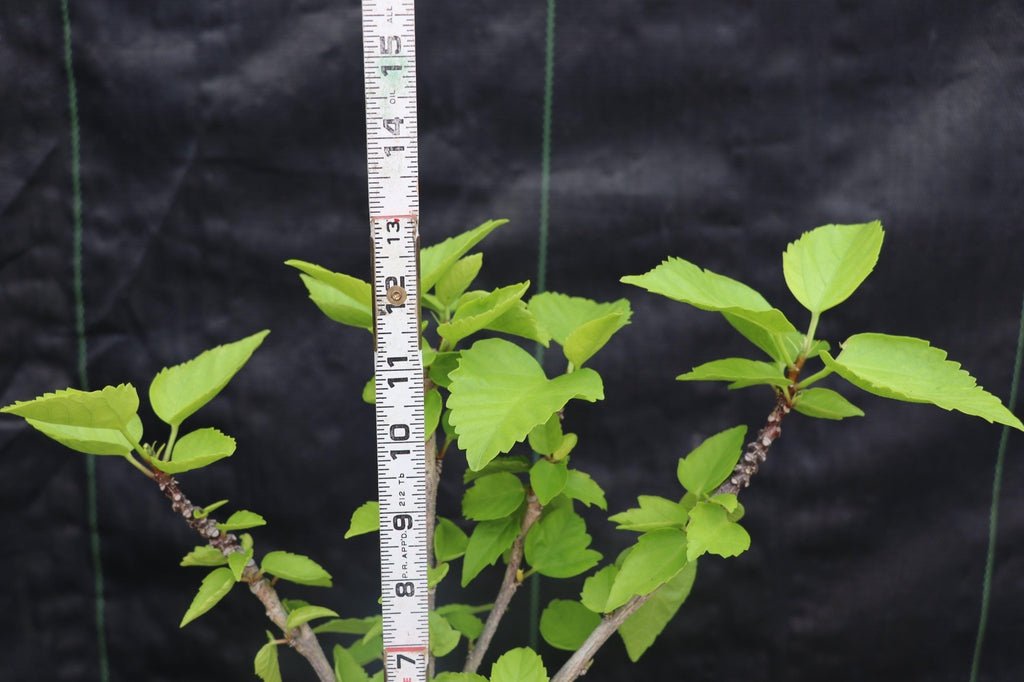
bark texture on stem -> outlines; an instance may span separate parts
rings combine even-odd
[[[474,673],[478,670],[493,637],[511,601],[521,582],[519,574],[522,561],[525,537],[532,526],[540,516],[542,508],[532,491],[527,498],[527,506],[521,525],[521,530],[513,544],[509,560],[500,589],[480,635],[467,657],[463,672]]]
[[[618,630],[620,626],[648,600],[651,595],[636,596],[622,606],[606,616],[580,647],[551,680],[551,682],[569,682],[586,673],[600,647]]]
[[[307,625],[289,630],[286,625],[287,612],[270,581],[262,576],[255,562],[250,560],[242,574],[242,581],[247,583],[252,594],[263,604],[267,616],[283,633],[290,646],[307,660],[316,673],[320,682],[335,682],[333,670],[311,628]],[[238,539],[234,534],[221,532],[217,527],[216,521],[210,517],[196,518],[195,513],[198,509],[182,491],[176,479],[170,475],[159,471],[154,471],[154,479],[163,493],[171,502],[172,510],[181,516],[188,526],[198,533],[209,544],[226,556],[235,552],[244,551]]]

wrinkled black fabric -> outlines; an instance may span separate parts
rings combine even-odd
[[[830,340],[867,329],[929,338],[970,369],[994,394],[1007,398],[1023,281],[1024,7],[1013,1],[563,2],[557,12],[548,288],[603,299],[630,297],[635,318],[592,363],[605,377],[607,401],[570,407],[566,419],[583,438],[572,462],[607,488],[611,510],[623,510],[641,493],[678,495],[674,462],[704,436],[741,422],[756,428],[771,408],[770,393],[674,382],[672,377],[707,359],[750,352],[721,320],[619,284],[619,276],[646,271],[671,253],[752,284],[802,326],[807,319],[785,290],[778,255],[800,231],[824,223],[883,219],[888,231],[877,271],[847,304],[825,315],[820,330]],[[231,460],[181,480],[197,504],[225,497],[270,519],[256,534],[258,547],[310,553],[336,576],[333,590],[287,589],[353,617],[375,612],[378,578],[373,539],[341,540],[350,513],[375,490],[371,410],[358,395],[371,370],[369,334],[336,326],[315,310],[285,259],[296,257],[364,277],[369,274],[359,4],[321,0],[108,2],[71,2],[82,146],[83,260],[90,385],[133,381],[143,394],[153,372],[210,346],[270,327],[273,334],[229,389],[189,422],[235,434],[240,450]],[[848,392],[868,417],[834,424],[793,417],[744,500],[753,547],[736,561],[702,560],[694,594],[654,647],[634,666],[616,640],[603,649],[587,680],[960,681],[967,679],[977,623],[997,429],[976,419]],[[487,241],[482,285],[537,279],[545,2],[418,3],[422,237],[429,244],[495,216],[513,219]],[[0,13],[0,403],[76,384],[69,123],[59,3],[6,0]],[[182,631],[176,626],[204,572],[176,566],[195,541],[153,487],[120,460],[98,460],[99,517],[112,680],[216,682],[248,679],[266,625],[256,601],[238,593]],[[98,677],[83,460],[7,417],[0,421],[0,505],[4,576],[0,583],[0,677],[4,680],[94,680]],[[1016,433],[1010,440],[983,680],[1024,680],[1020,614],[1024,605],[1024,440]],[[493,651],[525,644],[527,598],[520,594]],[[590,515],[594,543],[611,559],[631,538]],[[442,511],[458,519],[459,456],[446,466]],[[460,599],[486,603],[501,578],[496,567]],[[283,651],[286,680],[310,679],[302,661]],[[543,602],[579,588],[546,579]],[[148,438],[164,439],[155,417],[145,412]],[[544,649],[552,673],[564,654]],[[460,594],[449,577],[441,601]]]

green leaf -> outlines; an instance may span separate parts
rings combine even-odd
[[[797,357],[802,347],[804,336],[792,324],[781,311],[774,309],[766,311],[750,311],[731,308],[729,312],[723,311],[723,316],[738,332],[776,361],[790,366]],[[815,357],[810,353],[807,357]]]
[[[461,351],[455,351],[453,352],[438,352],[430,366],[428,372],[429,377],[434,384],[443,388],[448,388],[450,385],[450,372],[457,368],[461,355]]]
[[[432,589],[442,581],[446,577],[450,570],[450,564],[446,563],[441,563],[433,567],[428,567],[427,571],[428,577],[428,589]]]
[[[614,565],[609,565],[602,568],[596,573],[585,580],[581,594],[581,602],[586,608],[595,613],[603,613],[608,610],[607,605],[610,592],[618,573],[618,568]]]
[[[469,537],[453,522],[443,517],[438,517],[434,534],[434,552],[436,560],[443,562],[451,561],[460,557],[465,553]]]
[[[467,303],[461,304],[451,320],[437,326],[437,333],[451,346],[455,346],[458,342],[476,332],[485,328],[513,307],[522,298],[531,283],[527,281],[496,289],[484,296],[478,297]]]
[[[562,492],[568,479],[568,471],[565,461],[555,463],[542,458],[533,465],[530,471],[530,484],[540,503],[545,506],[556,496]]]
[[[519,513],[505,518],[489,521],[485,521],[476,525],[469,538],[464,556],[461,586],[464,587],[486,567],[494,564],[513,543],[519,532],[520,518]]]
[[[228,555],[227,559],[229,567],[236,582],[240,582],[245,568],[253,557],[253,550],[251,547],[241,552],[234,552]]]
[[[602,303],[585,298],[570,296],[554,292],[544,292],[531,297],[529,304],[530,311],[550,333],[552,338],[561,345],[565,345],[572,334],[581,327],[593,321],[612,315],[622,315],[625,319],[620,327],[627,323],[631,312],[629,303],[625,298],[609,303]]]
[[[663,585],[633,614],[621,625],[618,631],[626,647],[629,658],[635,663],[653,643],[688,597],[695,579],[697,563],[694,561],[686,564],[676,575]]]
[[[568,497],[579,501],[588,507],[593,505],[603,510],[608,510],[603,489],[586,473],[576,470],[569,470],[563,492]]]
[[[498,339],[487,339],[476,343],[463,353],[459,368],[451,373],[450,420],[459,437],[458,444],[466,452],[470,468],[477,471],[499,454],[507,451],[517,442],[524,440],[533,428],[545,422],[571,399],[576,398],[593,402],[603,398],[603,386],[599,374],[586,368],[548,380],[538,362],[528,353],[512,343]]]
[[[437,281],[435,293],[440,302],[446,307],[450,308],[469,287],[480,271],[483,261],[483,254],[477,253],[460,259]]]
[[[546,669],[540,656],[532,650],[524,647],[510,650],[501,656],[493,665],[491,671],[490,682],[549,682]]]
[[[732,493],[723,493],[711,497],[709,501],[720,506],[731,513],[737,510],[740,505],[739,504],[737,495]]]
[[[139,402],[137,392],[131,384],[122,384],[118,386],[107,386],[100,390],[86,392],[69,388],[46,394],[29,401],[19,401],[1,408],[0,412],[13,414],[36,422],[73,427],[84,427],[94,429],[125,429],[136,419]]]
[[[120,431],[115,429],[72,426],[38,421],[34,419],[25,419],[28,424],[50,438],[73,450],[92,455],[128,455],[133,447]],[[126,428],[134,442],[140,442],[143,434],[142,423],[136,414]]]
[[[344,536],[344,540],[356,536],[379,531],[379,503],[376,501],[369,501],[364,503],[353,512],[350,522],[350,526]]]
[[[191,604],[183,617],[179,627],[183,627],[211,609],[228,594],[235,583],[231,570],[225,567],[221,567],[213,570],[204,578],[198,591]]]
[[[424,416],[425,420],[425,439],[429,439],[437,429],[443,407],[440,392],[435,389],[432,389],[426,393],[424,398],[425,404]]]
[[[431,654],[437,657],[442,657],[453,651],[458,644],[461,636],[459,632],[452,627],[448,621],[442,616],[433,611],[429,612],[429,643]]]
[[[690,521],[686,529],[687,543],[687,560],[692,561],[705,553],[715,554],[724,557],[738,556],[749,548],[751,539],[747,531],[736,523],[729,520],[727,510],[718,504],[707,502],[699,502],[690,513]]]
[[[339,645],[335,645],[333,649],[333,657],[335,678],[337,682],[369,682],[369,678],[362,666],[350,651]]]
[[[261,564],[261,569],[265,572],[285,580],[298,584],[314,586],[330,587],[332,583],[330,574],[314,561],[306,556],[282,551],[274,551],[265,555]]]
[[[366,403],[371,405],[375,404],[375,377],[371,377],[364,385],[361,395],[362,400]]]
[[[372,288],[370,284],[360,279],[341,273],[336,273],[317,265],[299,260],[292,259],[284,263],[301,271],[300,277],[309,292],[309,297],[326,316],[339,323],[364,329],[373,332],[372,294]]]
[[[211,567],[224,565],[228,563],[228,558],[222,554],[219,550],[209,545],[197,546],[182,558],[180,565],[184,567],[197,566]]]
[[[274,638],[272,634],[267,631],[268,642],[262,646],[256,655],[254,662],[254,668],[255,674],[265,682],[282,682],[278,659],[277,644],[274,643]]]
[[[663,528],[683,528],[687,520],[687,510],[677,502],[658,496],[642,495],[638,497],[639,508],[633,508],[609,517],[609,520],[617,524],[617,529],[642,532],[646,532]]]
[[[793,406],[796,411],[810,417],[837,420],[858,416],[864,416],[863,411],[858,408],[837,392],[826,388],[809,388],[799,392]]]
[[[620,567],[610,590],[605,610],[610,611],[624,604],[634,596],[648,594],[677,574],[687,562],[687,534],[678,529],[661,529],[640,536],[637,542],[631,549]]]
[[[564,460],[572,451],[578,443],[578,436],[574,433],[566,433],[563,438],[562,442],[556,450],[551,455],[552,461],[557,462]]]
[[[365,666],[370,663],[381,659],[383,652],[382,625],[379,615],[373,629],[349,647],[348,651],[357,664],[361,666]]]
[[[326,607],[311,605],[300,607],[290,612],[287,617],[286,626],[287,629],[297,628],[315,619],[338,617],[336,612]]]
[[[707,311],[730,312],[734,309],[753,311],[769,311],[773,308],[757,291],[734,279],[705,270],[686,260],[672,257],[644,275],[625,276],[621,281]]]
[[[463,482],[468,483],[486,476],[500,472],[517,473],[527,473],[531,467],[531,462],[527,457],[520,455],[510,455],[494,459],[481,469],[477,471],[470,469],[466,469],[463,475]]]
[[[453,605],[449,604],[437,610],[442,615],[448,620],[452,627],[456,629],[470,641],[475,640],[482,632],[485,623],[471,611],[469,607],[465,609],[454,608],[462,605],[455,604]]]
[[[473,673],[455,672],[443,672],[433,678],[433,682],[488,682],[487,678],[481,675]]]
[[[564,436],[561,425],[561,418],[556,412],[544,423],[533,428],[528,435],[528,441],[531,448],[537,453],[541,455],[551,455],[561,444]]]
[[[151,382],[149,390],[150,403],[157,416],[170,425],[177,425],[215,397],[247,362],[253,353],[261,344],[269,332],[265,330],[235,342],[222,345],[203,352],[194,358],[183,363],[161,370]]]
[[[459,259],[497,228],[507,223],[507,220],[490,220],[475,228],[437,244],[420,250],[420,269],[421,291],[427,292],[438,282]]]
[[[193,510],[193,518],[205,518],[218,509],[227,504],[229,500],[223,499]]]
[[[946,359],[947,353],[922,339],[874,333],[852,335],[842,346],[842,351],[834,360],[827,354],[822,355],[825,364],[845,379],[864,390],[879,396],[909,402],[929,403],[947,410],[955,410],[1024,431],[1024,424],[1005,407],[998,398],[978,386],[974,378],[961,368],[960,364]]]
[[[176,474],[202,468],[232,455],[237,447],[234,439],[214,428],[203,428],[189,433],[180,439],[174,446],[170,461],[154,460],[150,463],[165,473]]]
[[[525,499],[525,492],[522,482],[512,473],[498,473],[478,479],[473,486],[465,492],[462,502],[462,512],[464,517],[471,520],[484,521],[502,518],[516,511]]]
[[[263,526],[268,522],[260,515],[247,510],[239,510],[230,515],[227,521],[216,525],[223,532],[229,532]]]
[[[548,644],[557,649],[572,651],[577,650],[601,621],[601,617],[588,609],[578,601],[556,599],[551,601],[542,613],[539,627],[541,635]]]
[[[746,426],[737,426],[709,437],[684,458],[679,460],[677,475],[679,481],[687,491],[700,495],[713,491],[730,475],[740,458],[747,431]]]
[[[525,557],[530,566],[539,574],[554,578],[566,578],[575,576],[588,570],[597,564],[603,555],[589,548],[591,537],[586,531],[585,521],[569,508],[560,508],[553,511],[547,511],[530,529],[525,539],[524,548]]]
[[[728,358],[709,362],[696,367],[689,372],[675,377],[680,381],[730,381],[729,389],[743,388],[758,385],[769,385],[783,389],[787,388],[790,383],[779,368],[771,363],[740,358]]]
[[[617,331],[629,323],[631,313],[627,302],[623,299],[626,308],[626,312],[618,312],[609,314],[590,321],[580,326],[569,335],[563,346],[564,355],[573,366],[579,368],[596,353],[603,348]]]
[[[526,303],[518,299],[508,310],[484,327],[485,329],[517,336],[538,342],[546,348],[551,340],[550,334],[530,311]],[[468,295],[462,298],[467,299]]]
[[[318,634],[323,633],[365,635],[373,630],[375,626],[380,620],[380,615],[375,617],[357,618],[342,618],[332,619],[321,624],[313,628],[314,633]]]
[[[783,270],[787,285],[798,301],[814,314],[820,313],[845,301],[869,275],[877,262],[884,236],[881,223],[877,220],[869,223],[849,225],[826,225],[807,232],[789,245],[783,255]]]

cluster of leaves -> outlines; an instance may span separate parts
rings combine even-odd
[[[541,615],[540,633],[553,648],[576,651],[605,616],[639,598],[644,601],[617,629],[633,661],[645,652],[688,597],[701,556],[735,557],[750,548],[751,537],[739,523],[745,512],[734,492],[721,492],[742,457],[747,428],[741,425],[711,436],[678,462],[676,473],[683,490],[677,499],[641,494],[637,506],[608,517],[619,529],[639,535],[610,563],[594,548],[579,506],[607,510],[604,492],[595,480],[576,466],[583,450],[577,435],[564,429],[565,413],[572,401],[594,402],[605,397],[601,376],[587,364],[631,318],[629,301],[600,302],[549,291],[527,297],[529,281],[486,290],[472,289],[484,259],[474,248],[505,221],[491,221],[420,252],[421,299],[431,318],[423,324],[421,345],[427,385],[425,418],[427,439],[437,439],[441,459],[454,447],[466,453],[461,519],[436,518],[429,582],[435,588],[460,561],[460,584],[465,587],[521,544],[524,563],[518,578],[535,573],[554,579],[581,579],[579,600],[551,600]],[[833,374],[874,395],[955,410],[1023,430],[1021,422],[941,350],[920,339],[876,333],[854,333],[834,356],[831,343],[815,337],[821,315],[849,298],[875,267],[884,236],[880,223],[818,227],[791,243],[783,255],[783,274],[790,291],[811,315],[805,332],[748,285],[673,257],[645,274],[622,278],[623,282],[721,316],[768,359],[728,358],[710,360],[677,377],[682,381],[726,381],[730,388],[768,386],[778,404],[811,417],[837,420],[864,414],[838,391],[814,385]],[[92,455],[120,455],[150,478],[200,469],[234,453],[235,440],[213,428],[201,428],[178,437],[183,421],[219,393],[259,346],[267,332],[261,332],[161,371],[149,386],[152,411],[171,428],[166,442],[143,444],[138,394],[129,383],[89,392],[68,389],[2,408],[68,447]],[[257,566],[252,537],[244,532],[228,555],[209,545],[195,547],[181,564],[211,568],[182,621],[182,626],[211,609],[240,581],[253,581],[268,575],[302,585],[331,586],[331,574],[310,558],[281,551],[268,552]],[[330,608],[286,599],[288,630],[318,620],[313,632],[346,637],[332,651],[338,681],[381,681],[382,617],[344,618]],[[333,321],[373,332],[373,297],[370,283],[308,262],[292,260],[314,303]],[[469,648],[481,635],[490,605],[451,604],[440,605],[429,614],[431,655],[451,655],[464,639]],[[497,658],[490,672],[490,682],[547,682],[543,660],[530,649],[514,649]],[[560,347],[566,363],[562,373],[550,378],[537,359],[510,339]],[[255,657],[255,673],[268,682],[280,681],[277,647],[288,640],[269,637]],[[354,510],[346,539],[378,531],[378,504],[372,500]],[[239,509],[216,529],[230,533],[265,525],[262,515]],[[443,682],[480,682],[482,674],[443,672],[434,679]],[[203,518],[227,503],[224,499],[192,512]],[[365,401],[374,401],[373,377],[362,390]]]

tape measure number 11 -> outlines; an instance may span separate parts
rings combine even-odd
[[[387,682],[426,682],[429,644],[427,567],[428,555],[423,370],[419,344],[418,237],[419,202],[414,0],[362,0],[362,7],[369,199],[373,262],[377,446],[384,657]]]

